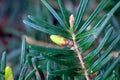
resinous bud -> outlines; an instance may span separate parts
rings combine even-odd
[[[64,46],[66,43],[67,38],[66,40],[64,37],[56,35],[51,35],[50,38],[53,42],[59,45],[60,45]]]
[[[59,45],[64,46],[73,46],[73,42],[72,41],[65,38],[61,36],[55,35],[51,35],[50,38],[53,42]]]
[[[5,80],[14,80],[12,69],[10,66],[7,66],[5,69]]]

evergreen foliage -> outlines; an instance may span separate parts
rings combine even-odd
[[[113,52],[112,52],[117,43],[120,41],[120,34],[117,34],[114,39],[110,39],[115,35],[111,35],[113,34],[113,26],[109,22],[111,18],[114,14],[116,10],[120,7],[120,1],[106,14],[98,20],[96,24],[92,22],[97,18],[97,16],[104,8],[111,1],[109,0],[102,0],[98,6],[95,10],[86,21],[85,20],[83,24],[83,18],[88,2],[88,0],[80,0],[80,3],[77,11],[75,15],[75,19],[72,28],[70,27],[68,15],[66,10],[62,2],[62,0],[58,0],[58,4],[60,8],[61,13],[62,17],[50,6],[46,0],[41,0],[41,1],[48,9],[51,13],[56,19],[60,25],[60,27],[58,27],[47,22],[43,20],[41,20],[34,16],[30,15],[28,16],[28,20],[23,20],[24,23],[29,26],[35,29],[43,32],[50,35],[58,35],[63,37],[68,40],[72,41],[75,44],[71,47],[73,47],[76,49],[72,50],[70,46],[64,46],[66,47],[61,49],[57,48],[51,48],[43,46],[38,46],[27,44],[25,39],[23,36],[22,41],[22,42],[20,66],[20,73],[19,80],[31,80],[29,79],[38,80],[91,80],[118,80],[120,79],[119,74],[119,67],[120,55],[116,58],[114,58]],[[4,75],[4,71],[6,64],[6,56],[4,51],[1,62],[5,64],[1,64],[1,75]],[[92,46],[95,42],[100,36],[105,29],[107,29],[106,33],[99,44],[95,47]],[[81,55],[85,66],[87,71],[87,75],[86,74],[85,73],[85,69],[84,69],[80,60],[79,55]],[[89,31],[85,29],[90,25],[92,25],[92,27]],[[77,48],[74,47],[76,42],[77,44]],[[85,54],[86,50],[87,52],[89,49],[89,53]],[[73,34],[75,34],[75,39],[73,38]],[[87,79],[86,76],[90,78],[91,79]],[[81,54],[77,53],[80,51]],[[91,51],[90,47],[91,48],[93,49]],[[79,49],[79,51],[76,50]],[[3,80],[3,78],[0,79]]]

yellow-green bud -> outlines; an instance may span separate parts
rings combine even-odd
[[[66,43],[67,38],[66,40],[64,37],[56,35],[51,35],[50,38],[53,42],[59,45],[63,45],[63,47]]]
[[[10,66],[7,66],[5,69],[5,80],[14,80],[13,74],[12,70]]]

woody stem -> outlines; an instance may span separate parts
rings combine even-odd
[[[74,47],[77,53],[79,59],[82,67],[84,71],[84,73],[86,80],[90,80],[89,75],[88,77],[88,72],[86,68],[85,64],[83,60],[83,58],[81,54],[81,51],[79,50],[77,42],[75,41],[75,37],[76,37],[74,33],[72,33],[72,40],[73,38]]]

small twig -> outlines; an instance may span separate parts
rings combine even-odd
[[[89,75],[88,77],[88,72],[84,63],[83,58],[81,54],[81,51],[79,49],[77,44],[75,40],[75,34],[74,33],[72,34],[74,46],[76,51],[81,64],[82,68],[83,68],[86,79],[86,80],[90,80]]]
[[[22,35],[26,38],[26,42],[29,44],[39,46],[43,46],[55,48],[62,48],[64,47],[53,44],[42,41],[39,41],[32,38],[26,35]]]
[[[81,54],[81,52],[78,47],[78,45],[76,41],[76,37],[72,29],[73,29],[74,21],[74,17],[75,16],[71,15],[69,21],[70,25],[70,29],[73,41],[74,45],[73,45],[77,53],[79,59],[82,67],[84,71],[84,74],[86,78],[86,80],[90,80],[89,75],[88,77],[88,72],[84,63],[83,58]]]

